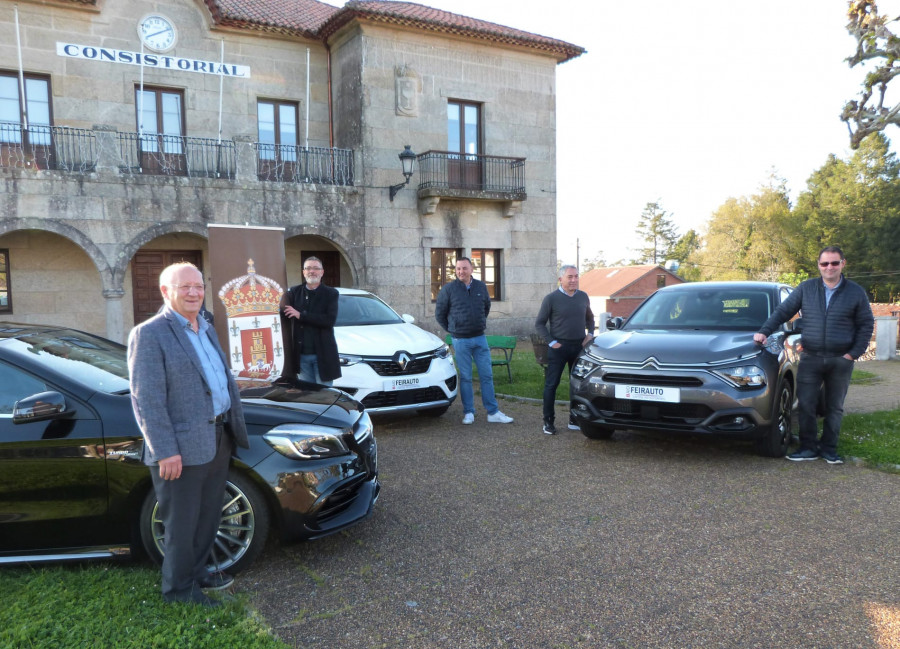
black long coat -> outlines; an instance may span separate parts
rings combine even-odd
[[[283,295],[280,306],[283,342],[286,355],[283,372],[283,376],[296,377],[299,370],[295,342],[295,327],[310,327],[314,332],[319,374],[323,381],[333,381],[341,376],[337,345],[334,334],[334,326],[337,318],[339,294],[337,290],[322,283],[315,291],[316,295],[314,309],[304,310],[301,300],[304,284],[294,285]],[[284,316],[284,308],[287,304],[301,312],[301,320]]]

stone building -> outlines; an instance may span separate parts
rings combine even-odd
[[[157,276],[163,265],[183,258],[208,267],[207,225],[250,225],[283,228],[289,285],[300,282],[302,259],[313,253],[325,262],[327,284],[367,288],[432,330],[435,290],[451,278],[456,255],[470,256],[495,295],[489,333],[529,333],[542,296],[552,287],[556,257],[555,110],[556,65],[584,53],[582,47],[413,3],[380,0],[352,1],[340,9],[314,0],[17,0],[0,3],[0,320],[67,324],[123,341],[131,327],[158,308]],[[407,146],[417,155],[412,177],[404,183],[399,155]]]

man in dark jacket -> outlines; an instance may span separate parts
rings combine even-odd
[[[563,265],[558,273],[559,287],[544,298],[535,322],[536,333],[548,343],[548,357],[543,395],[543,433],[550,435],[556,434],[555,421],[555,396],[566,364],[570,372],[586,344],[592,339],[595,326],[588,295],[579,289],[579,276],[577,268],[572,265]],[[579,426],[570,413],[568,423],[568,429],[578,430]]]
[[[303,272],[305,283],[291,287],[282,298],[281,303],[284,347],[286,351],[283,375],[288,376],[299,375],[300,380],[331,386],[334,379],[339,378],[341,374],[337,345],[334,334],[334,326],[337,319],[339,292],[321,282],[325,267],[317,257],[311,256],[304,261]]]
[[[494,392],[491,357],[485,334],[486,324],[491,305],[487,288],[484,283],[472,277],[473,267],[470,258],[462,257],[456,262],[456,279],[443,286],[438,295],[435,308],[435,317],[440,326],[451,334],[460,381],[459,391],[464,411],[463,424],[473,424],[475,415],[472,364],[474,360],[479,376],[483,406],[487,412],[487,421],[491,423],[510,423],[514,420],[500,411]]]
[[[874,329],[874,319],[868,299],[862,287],[844,277],[842,271],[847,261],[838,246],[827,246],[819,253],[818,262],[821,277],[803,281],[775,311],[754,336],[754,340],[763,345],[774,330],[802,310],[801,352],[797,393],[799,405],[800,448],[786,458],[795,461],[814,460],[821,456],[830,464],[839,464],[843,462],[836,452],[845,398],[855,360],[865,352]],[[817,444],[816,407],[820,390],[824,384],[825,412],[821,441]]]

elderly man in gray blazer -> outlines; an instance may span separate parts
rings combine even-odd
[[[160,289],[165,301],[165,310],[133,329],[129,338],[128,355],[133,409],[144,438],[143,461],[149,466],[165,529],[165,551],[162,569],[162,593],[166,602],[185,602],[214,606],[218,603],[202,591],[228,587],[234,580],[230,575],[208,571],[207,564],[220,520],[225,482],[234,445],[249,446],[238,389],[212,327],[199,315],[204,296],[204,281],[201,273],[192,263],[178,263],[165,268],[160,276]]]

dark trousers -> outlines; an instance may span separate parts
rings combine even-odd
[[[548,361],[545,378],[545,385],[543,395],[543,416],[544,420],[554,421],[555,415],[554,407],[556,391],[559,385],[564,368],[568,365],[569,374],[583,349],[580,342],[565,342],[559,341],[561,346],[558,348],[548,347]]]
[[[160,509],[160,517],[165,526],[165,553],[162,566],[162,595],[168,601],[189,596],[192,591],[199,591],[199,581],[208,576],[207,564],[221,519],[224,489],[233,445],[231,435],[224,431],[224,426],[216,426],[217,451],[213,461],[201,465],[183,466],[181,477],[175,480],[161,480],[158,467],[151,467],[151,475]]]
[[[835,453],[843,414],[843,404],[848,390],[854,362],[841,356],[833,357],[821,357],[806,353],[802,353],[798,371],[799,432],[801,449],[818,450],[822,453]],[[824,384],[824,420],[821,441],[817,443],[817,430],[816,413],[820,389]]]

